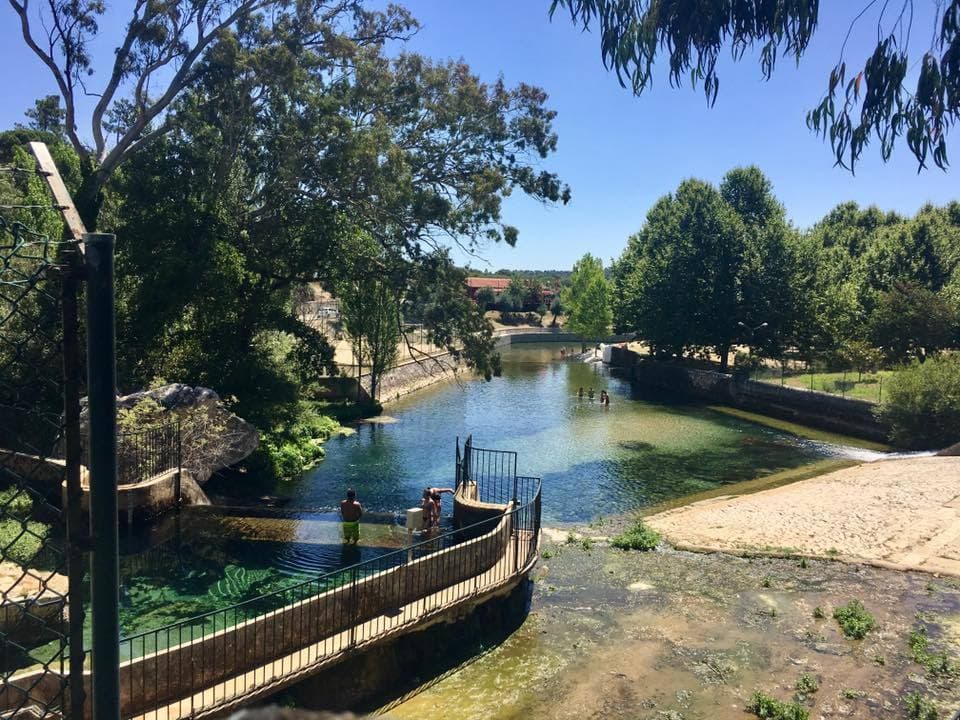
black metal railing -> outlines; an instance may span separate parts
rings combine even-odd
[[[167,626],[138,633],[120,640],[122,716],[186,717],[216,709],[223,710],[276,688],[279,682],[301,674],[343,652],[416,623],[456,603],[496,587],[527,571],[536,559],[540,525],[540,482],[538,478],[516,477],[511,480],[507,510],[503,514],[437,536],[387,554]],[[497,475],[483,474],[476,479],[480,500],[499,503],[507,485]]]
[[[517,453],[513,451],[506,451],[478,448],[473,445],[472,436],[468,436],[461,451],[458,438],[456,448],[456,489],[460,490],[468,482],[476,485],[483,501],[493,503],[504,504],[515,498],[519,498],[513,487],[518,479],[516,472],[517,464]]]
[[[139,483],[168,472],[180,470],[182,459],[181,429],[179,422],[175,421],[161,426],[135,431],[121,432],[117,434],[117,477],[118,485],[130,485]],[[89,466],[89,448],[85,445],[83,451],[83,464]]]

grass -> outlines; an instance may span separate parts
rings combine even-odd
[[[847,605],[834,609],[833,616],[838,622],[845,636],[854,639],[863,639],[869,631],[875,627],[876,621],[873,615],[867,611],[859,600],[851,600]]]
[[[637,520],[634,526],[611,540],[611,545],[616,548],[624,550],[634,550],[647,551],[655,549],[659,543],[661,538],[660,534],[645,524],[642,520]]]
[[[891,370],[884,370],[874,373],[864,373],[861,380],[857,371],[835,372],[806,373],[785,376],[784,385],[802,389],[820,391],[873,402],[880,402],[889,380],[897,371]],[[774,375],[755,378],[761,381],[773,384],[781,384],[780,371],[776,370]]]
[[[809,713],[801,704],[794,702],[783,702],[761,691],[753,693],[746,707],[747,711],[764,720],[809,720]]]
[[[908,720],[938,720],[940,717],[937,707],[930,701],[923,697],[917,692],[912,692],[904,698]]]
[[[33,500],[27,492],[17,487],[11,487],[0,492],[0,553],[4,558],[21,566],[28,566],[41,551],[45,540],[51,531],[51,526],[29,519],[33,508]]]

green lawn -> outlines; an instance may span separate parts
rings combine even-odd
[[[888,387],[888,380],[897,372],[892,370],[882,370],[875,373],[864,373],[861,378],[857,371],[839,372],[826,372],[787,374],[783,380],[783,384],[799,388],[824,392],[875,402],[880,402]],[[781,384],[780,370],[772,368],[754,379],[765,382]]]

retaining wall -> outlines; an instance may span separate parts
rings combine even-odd
[[[631,377],[641,384],[721,404],[728,405],[829,431],[878,442],[887,442],[889,427],[875,415],[876,405],[867,401],[845,398],[836,395],[775,384],[739,379],[729,374],[686,367],[678,363],[659,362],[623,348],[609,348],[609,364],[629,370]]]
[[[480,574],[496,564],[505,553],[511,536],[512,518],[505,516],[492,531],[479,537],[362,579],[355,583],[336,588],[212,634],[122,664],[120,670],[121,705],[124,717],[135,716],[266,664],[277,658],[342,632],[381,615],[399,610],[402,606]]]

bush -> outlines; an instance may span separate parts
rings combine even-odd
[[[835,609],[833,616],[838,622],[845,636],[854,639],[863,639],[868,632],[875,627],[876,622],[874,616],[867,611],[859,600],[852,600],[846,605]]]
[[[809,714],[807,710],[799,704],[794,702],[787,703],[779,700],[761,691],[753,693],[746,707],[747,711],[752,713],[758,717],[767,720],[809,720]]]
[[[908,720],[937,720],[940,716],[936,706],[916,692],[912,692],[906,696],[905,702]]]
[[[625,532],[615,537],[610,541],[613,547],[625,550],[636,550],[647,551],[655,549],[659,543],[661,538],[660,534],[648,526],[641,520],[637,520],[634,526]]]
[[[502,312],[500,319],[501,324],[515,326],[522,325],[541,326],[542,322],[542,317],[534,312]]]
[[[895,374],[891,379],[889,390],[885,393],[885,401],[879,411],[880,416],[889,423],[891,440],[899,446],[915,449],[934,449],[946,447],[960,440],[960,354],[934,357],[923,363],[916,362]]]

